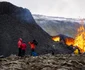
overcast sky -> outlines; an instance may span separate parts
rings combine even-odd
[[[7,1],[12,3],[18,6],[25,7],[23,8],[28,8],[31,12],[33,14],[40,14],[50,16],[57,16],[61,17],[74,18],[85,18],[85,0],[0,0],[1,1]]]

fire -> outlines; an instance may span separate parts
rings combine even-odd
[[[75,38],[75,40],[73,46],[77,46],[80,50],[81,53],[84,53],[85,51],[85,29],[82,23],[81,26],[78,28],[77,32],[78,32]],[[83,23],[85,22],[81,22]]]
[[[66,38],[65,39],[65,43],[69,46],[74,44],[74,39],[72,38],[68,37]],[[60,42],[60,36],[59,36],[52,37],[52,40],[59,42]]]
[[[54,37],[51,39],[58,42],[60,41],[60,37],[58,36]]]
[[[65,38],[65,42],[68,46],[73,45],[73,47],[77,47],[80,51],[80,53],[84,53],[85,51],[85,29],[83,25],[84,22],[82,20],[81,24],[82,23],[80,27],[77,29],[77,33],[75,39],[71,38],[67,38],[69,37]],[[55,36],[57,37],[52,37],[52,40],[57,41],[59,42],[60,40],[60,36]],[[73,52],[78,52],[78,50],[77,50]]]
[[[74,44],[74,39],[72,38],[66,38],[65,41],[65,43],[69,46]]]

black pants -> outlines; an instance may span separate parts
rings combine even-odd
[[[34,52],[34,49],[31,49],[31,52]]]
[[[25,56],[25,50],[22,50],[21,55],[22,57]]]
[[[18,56],[21,56],[21,48],[18,48]]]
[[[31,55],[32,57],[32,52],[34,52],[34,49],[31,49]]]

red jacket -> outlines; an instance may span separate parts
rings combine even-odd
[[[21,45],[21,49],[24,50],[26,50],[26,46],[27,47],[25,43],[22,43]]]
[[[21,48],[22,41],[20,39],[18,42],[18,48]]]
[[[29,46],[30,44],[31,49],[35,49],[35,44],[31,42],[28,42]]]

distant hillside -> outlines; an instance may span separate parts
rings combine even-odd
[[[34,14],[33,16],[36,22],[39,26],[43,28],[43,30],[44,30],[52,36],[55,36],[59,34],[63,34],[68,36],[73,37],[76,35],[77,29],[80,25],[79,22],[81,21],[78,19],[67,18],[59,17],[51,17],[40,15],[36,15]]]

